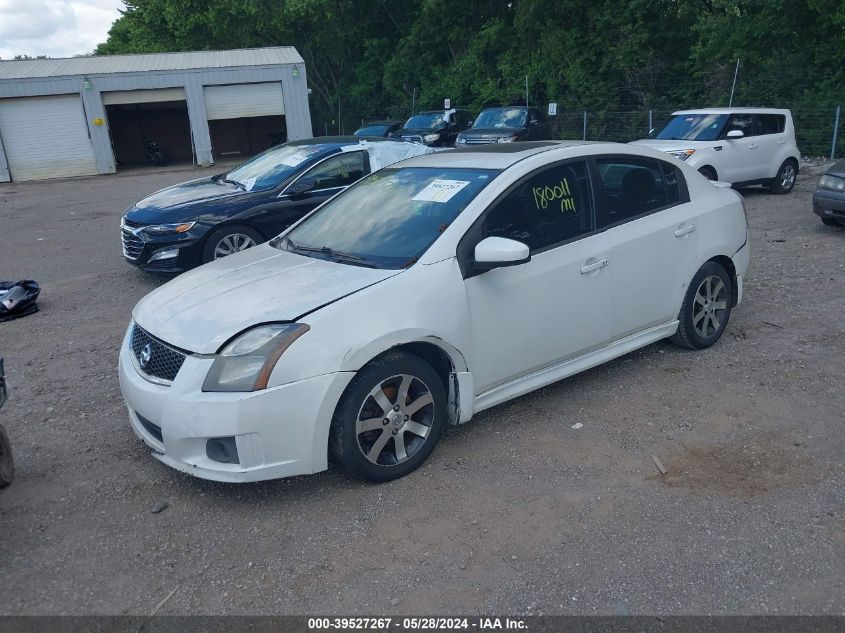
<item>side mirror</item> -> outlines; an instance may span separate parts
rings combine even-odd
[[[293,184],[288,191],[294,194],[300,194],[305,193],[313,189],[315,185],[314,181],[306,180],[300,180]]]
[[[474,124],[474,120],[469,120],[467,123],[467,128],[471,128]]]
[[[475,264],[473,268],[477,271],[483,271],[501,267],[517,265],[530,261],[530,249],[526,244],[511,239],[499,237],[488,237],[477,244],[474,251]]]
[[[744,137],[744,135],[743,131],[739,130],[732,130],[727,133],[726,137],[730,139],[736,138],[740,138]]]

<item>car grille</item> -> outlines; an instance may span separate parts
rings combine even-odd
[[[465,137],[465,144],[489,144],[497,141],[497,137],[480,137]]]
[[[164,380],[170,381],[174,380],[186,357],[186,353],[169,346],[153,337],[139,326],[134,323],[130,341],[130,346],[140,369],[145,374]]]
[[[422,137],[418,135],[401,135],[400,137],[402,140],[407,142],[422,143]]]
[[[121,230],[121,234],[123,254],[127,259],[136,260],[140,255],[144,246],[143,240],[130,231],[125,228]]]

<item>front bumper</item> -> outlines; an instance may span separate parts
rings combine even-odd
[[[184,234],[149,237],[142,232],[133,232],[123,227],[121,231],[122,248],[125,261],[148,272],[172,274],[184,272],[201,264],[205,232],[200,233],[196,228]],[[179,249],[176,257],[150,261],[155,253],[177,248]]]
[[[831,191],[827,191],[820,193],[824,190],[818,190],[814,193],[813,200],[813,210],[816,215],[823,218],[829,218],[842,221],[845,221],[845,194],[838,194]]]
[[[195,356],[187,357],[175,379],[169,386],[151,383],[143,377],[133,362],[127,336],[121,348],[119,363],[120,383],[134,433],[152,450],[154,457],[177,470],[205,479],[226,482],[250,482],[319,472],[327,468],[328,433],[335,406],[354,373],[336,372],[251,393],[205,393],[200,389],[214,358]],[[207,451],[208,439],[234,438],[238,459],[237,463],[223,463],[211,458]]]

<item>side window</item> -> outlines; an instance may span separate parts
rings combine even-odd
[[[724,130],[723,135],[724,137],[729,132],[733,130],[739,130],[743,132],[744,136],[751,136],[754,134],[751,114],[732,114]]]
[[[785,128],[785,115],[767,114],[758,114],[754,115],[755,123],[755,134],[759,135],[776,134],[783,132]]]
[[[604,193],[605,209],[604,226],[615,224],[645,213],[679,202],[682,198],[680,176],[674,167],[661,161],[631,157],[609,157],[596,160]]]
[[[592,195],[586,162],[579,161],[546,168],[525,180],[498,202],[482,222],[482,238],[497,236],[516,240],[527,244],[533,252],[564,242],[594,229]]]
[[[317,190],[349,186],[365,175],[364,153],[359,151],[343,153],[333,156],[314,167],[300,178],[299,182],[313,182],[313,190]]]

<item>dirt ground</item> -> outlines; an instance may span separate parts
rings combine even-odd
[[[130,429],[117,381],[117,351],[135,302],[162,282],[122,262],[118,221],[125,208],[154,189],[209,172],[147,169],[124,175],[0,186],[0,279],[36,278],[43,286],[39,314],[0,325],[0,354],[5,356],[12,392],[0,416],[11,437],[17,462],[17,481],[0,496],[0,614],[145,614],[173,591],[161,614],[381,613],[638,614],[845,614],[845,390],[841,389],[845,355],[845,231],[823,226],[810,210],[815,178],[805,176],[791,195],[776,197],[760,189],[746,190],[751,228],[752,261],[744,297],[720,343],[705,352],[689,352],[662,342],[478,415],[472,423],[450,430],[426,466],[402,480],[380,485],[362,484],[337,472],[251,485],[212,484],[175,472],[152,458]],[[158,515],[150,510],[162,500],[170,505]],[[659,475],[652,454],[669,469]]]

